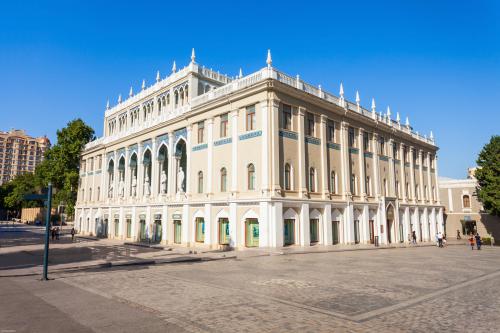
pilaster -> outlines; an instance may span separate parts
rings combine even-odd
[[[270,143],[270,138],[269,131],[270,133],[269,118],[269,112],[270,106],[268,106],[268,102],[269,101],[265,100],[260,102],[261,119],[262,129],[261,152],[262,156],[261,177],[261,186],[262,192],[265,196],[269,191],[269,173],[270,175],[269,165],[272,165],[269,163]]]
[[[299,192],[299,197],[304,198],[307,193],[307,189],[306,184],[307,174],[305,166],[305,128],[304,123],[305,125],[305,112],[306,112],[305,108],[299,107],[298,110],[298,124],[299,122],[298,131],[298,160],[299,158],[298,164]]]
[[[364,146],[363,142],[364,130],[363,128],[359,128],[358,138],[359,156],[360,181],[359,184],[360,184],[360,188],[361,196],[365,201],[367,196],[366,181],[365,159],[364,152]]]
[[[281,192],[280,179],[280,169],[279,146],[279,107],[280,103],[279,100],[274,99],[270,101],[270,108],[271,123],[269,127],[270,138],[271,156],[271,166],[272,168],[271,173],[272,195],[275,195]]]
[[[327,118],[325,115],[321,115],[320,120],[320,124],[321,146],[321,185],[322,189],[321,191],[323,200],[327,199],[329,195],[328,178],[327,150]]]
[[[341,135],[340,139],[341,143],[341,163],[342,169],[341,167],[342,175],[343,191],[342,195],[344,200],[350,199],[352,194],[350,188],[351,167],[349,163],[349,159],[348,134],[349,123],[342,121],[341,126]]]
[[[213,180],[212,182],[213,174],[213,124],[214,118],[210,118],[206,120],[207,126],[207,162],[207,194],[210,196],[213,192]]]
[[[234,110],[230,113],[231,123],[232,138],[231,149],[231,191],[232,196],[236,195],[238,188],[237,180],[238,178],[238,119],[238,110]]]

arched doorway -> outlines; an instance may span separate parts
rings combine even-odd
[[[129,165],[131,171],[130,176],[130,187],[128,190],[130,194],[133,198],[137,196],[137,154],[135,153],[134,152],[130,158]]]
[[[150,196],[151,192],[151,162],[152,164],[151,156],[151,152],[148,148],[148,150],[146,150],[143,156],[144,174],[144,181],[143,188],[144,192],[143,192],[145,196]]]
[[[159,182],[158,180],[159,188],[159,193],[164,194],[166,194],[168,190],[168,150],[166,145],[164,144],[163,143],[158,152],[159,176]]]
[[[296,223],[298,214],[292,209],[294,208],[288,208],[283,216],[284,222],[283,228],[284,236],[284,245],[287,246],[292,245],[296,243],[295,239],[296,231]]]
[[[107,167],[108,175],[108,198],[112,198],[113,196],[113,192],[114,174],[114,161],[112,160],[110,160],[108,164],[108,169]]]
[[[118,196],[120,197],[124,197],[125,187],[124,183],[125,177],[125,159],[123,156],[119,159],[118,170]]]
[[[186,144],[184,140],[180,139],[176,145],[175,151],[176,169],[177,173],[176,182],[176,192],[182,193],[186,192],[187,157],[186,154]]]
[[[394,208],[391,203],[387,206],[386,215],[386,221],[387,243],[390,244],[394,242],[395,241],[394,224]]]

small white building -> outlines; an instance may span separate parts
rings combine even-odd
[[[203,245],[212,249],[226,243],[236,247],[278,247],[290,245],[374,243],[377,239],[383,244],[407,241],[413,230],[421,241],[432,240],[436,231],[443,228],[443,208],[437,195],[437,149],[432,135],[425,137],[413,131],[407,119],[403,125],[398,112],[394,120],[388,107],[385,114],[377,112],[374,99],[370,110],[363,108],[357,91],[354,103],[348,101],[341,83],[338,97],[272,67],[271,55],[268,51],[267,66],[254,73],[230,77],[197,64],[193,50],[191,62],[178,71],[175,64],[167,77],[158,76],[151,86],[144,84],[136,94],[132,88],[126,101],[119,97],[117,105],[105,108],[104,135],[86,146],[81,158],[80,181],[76,211],[76,224],[81,233],[132,241],[148,240],[164,244]]]

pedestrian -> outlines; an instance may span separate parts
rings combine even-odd
[[[446,234],[444,234],[443,237],[442,242],[444,248],[446,245],[447,240],[446,239]]]
[[[52,240],[54,240],[56,235],[55,228],[53,227],[51,227],[51,236]]]
[[[440,232],[439,231],[437,236],[438,238],[438,245],[441,249],[443,246],[443,234]]]
[[[436,232],[435,238],[436,246],[439,247],[439,243],[438,232]]]
[[[479,234],[477,232],[475,236],[477,250],[480,250],[481,248],[481,238]]]
[[[460,240],[461,238],[460,232],[457,228],[457,240]]]
[[[474,248],[474,238],[471,232],[469,239],[469,245],[471,246],[471,250],[475,249]]]
[[[74,227],[72,227],[71,231],[72,243],[74,241],[75,235],[75,231]]]
[[[415,244],[416,244],[417,237],[416,236],[416,232],[414,231],[412,231],[412,243]]]
[[[56,229],[56,240],[59,240],[60,232],[60,230],[58,226]]]

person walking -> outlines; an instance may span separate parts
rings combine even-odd
[[[457,228],[457,240],[460,240],[461,238],[460,232]]]
[[[56,240],[59,240],[60,232],[60,231],[59,227],[56,227]]]
[[[439,247],[439,239],[438,234],[440,233],[436,232],[435,238],[436,246]]]
[[[481,250],[481,238],[479,234],[477,233],[476,232],[475,238],[477,250]]]
[[[51,227],[51,237],[53,242],[55,239],[56,234],[55,232],[55,228],[53,227]]]
[[[472,233],[471,232],[469,239],[469,245],[471,246],[471,250],[475,249],[474,248],[474,237]]]
[[[437,236],[438,238],[438,245],[441,249],[443,246],[443,234],[440,232],[439,231]]]
[[[414,231],[412,231],[412,243],[415,244],[416,244],[417,237],[416,236],[416,232]]]
[[[71,235],[72,241],[73,243],[75,236],[75,230],[73,226],[71,230]]]

